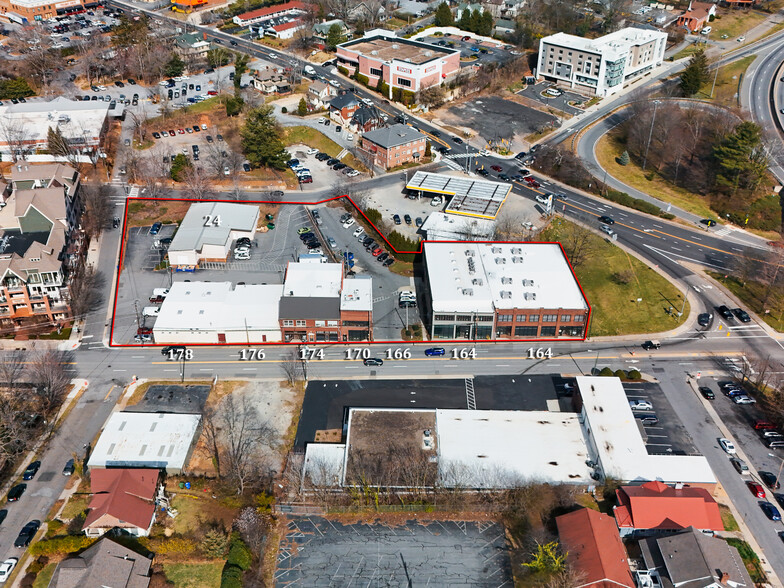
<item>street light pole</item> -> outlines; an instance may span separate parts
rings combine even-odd
[[[657,109],[659,101],[653,101],[654,106],[654,110],[648,139],[643,163],[642,170],[645,170],[647,163],[647,158],[652,138],[653,129],[654,127]]]

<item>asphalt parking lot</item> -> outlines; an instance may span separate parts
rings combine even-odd
[[[563,91],[561,95],[556,97],[550,97],[542,94],[543,91],[552,86],[550,82],[543,82],[529,86],[516,93],[541,103],[546,106],[555,108],[568,114],[575,115],[582,113],[582,109],[572,106],[567,102],[574,101],[578,101],[584,104],[589,99],[582,95],[573,92]]]
[[[653,411],[640,411],[640,413],[649,412],[656,415],[659,420],[658,425],[643,427],[647,436],[646,449],[650,455],[699,455],[691,437],[677,414],[674,410],[658,384],[645,382],[628,382],[623,384],[628,400],[644,400],[653,403]]]
[[[489,96],[482,96],[451,107],[445,112],[440,114],[440,118],[446,123],[475,129],[478,136],[491,139],[511,138],[516,135],[527,135],[535,132],[545,125],[555,123],[557,119],[552,115],[499,97]],[[459,152],[459,148],[452,151]]]
[[[339,586],[465,586],[501,588],[513,585],[510,560],[507,552],[503,526],[493,522],[436,521],[432,522],[409,521],[399,525],[371,524],[343,524],[336,521],[311,516],[306,518],[296,517],[289,520],[285,537],[279,548],[275,576],[275,585],[316,587]]]
[[[311,190],[321,190],[340,185],[346,182],[348,178],[340,171],[336,171],[327,165],[326,161],[320,161],[316,158],[316,154],[307,154],[309,146],[303,145],[295,145],[288,148],[288,152],[302,164],[311,171],[313,182],[310,184],[302,184],[301,187]]]

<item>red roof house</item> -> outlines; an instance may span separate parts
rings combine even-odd
[[[645,530],[680,530],[692,526],[701,531],[723,531],[724,527],[721,518],[718,505],[706,489],[693,487],[672,487],[656,480],[637,486],[623,486],[616,491],[618,505],[614,507],[614,515],[622,536]]]
[[[711,16],[715,16],[716,9],[716,5],[712,3],[707,3],[692,1],[689,5],[688,10],[677,19],[677,24],[686,28],[689,32],[693,33],[701,31],[709,21]]]
[[[107,469],[93,468],[90,473],[91,489],[93,496],[88,507],[89,511],[83,526],[85,534],[92,537],[97,537],[116,527],[122,528],[125,532],[138,536],[147,536],[154,521],[155,511],[154,499],[160,474],[160,470],[150,469]]]
[[[567,562],[579,573],[580,581],[571,588],[634,588],[635,584],[628,564],[626,551],[620,537],[615,520],[609,516],[587,508],[584,508],[555,518],[561,545],[567,556]]]
[[[291,16],[301,14],[306,12],[308,8],[304,3],[296,0],[258,9],[235,16],[232,21],[236,24],[243,26],[275,17]]]

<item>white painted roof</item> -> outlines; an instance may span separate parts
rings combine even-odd
[[[558,244],[538,243],[438,243],[426,242],[424,248],[434,312],[491,312],[495,309],[537,309],[542,308],[587,309],[587,305],[562,251]]]
[[[258,285],[254,284],[233,286],[231,282],[175,282],[161,306],[160,312],[155,323],[154,330],[167,331],[190,330],[230,331],[245,330],[279,330],[278,314],[279,302],[282,292],[282,285]]]
[[[440,212],[428,214],[421,228],[425,232],[427,240],[453,240],[468,241],[476,239],[491,240],[494,232],[494,222],[490,220],[447,214]]]
[[[259,214],[258,206],[234,203],[216,202],[199,202],[191,205],[175,234],[169,248],[170,253],[178,251],[200,251],[204,244],[224,246],[229,242],[231,231],[240,231],[248,233],[255,232]]]
[[[535,411],[503,411],[453,410],[436,410],[436,427],[438,436],[439,470],[442,484],[449,487],[457,486],[478,487],[509,487],[520,481],[535,481],[561,483],[591,484],[590,470],[585,463],[588,457],[578,415],[574,413]]]
[[[347,278],[343,283],[343,287],[341,295],[341,302],[340,306],[341,310],[372,311],[373,301],[372,297],[373,293],[373,282],[371,276],[367,275],[362,275],[351,278]]]
[[[406,188],[410,190],[416,190],[432,194],[440,194],[452,197],[446,209],[448,213],[492,219],[496,218],[512,187],[510,183],[497,182],[459,175],[445,174],[418,171],[406,182]]]
[[[606,475],[628,482],[657,480],[667,483],[716,483],[716,479],[706,459],[702,456],[660,455],[649,455],[628,402],[627,396],[619,379],[612,377],[578,377],[577,382],[583,402],[583,410],[591,459],[599,461]]]
[[[91,139],[98,137],[108,115],[109,103],[94,101],[74,101],[60,96],[48,102],[32,101],[13,105],[8,101],[5,106],[0,106],[0,125],[10,128],[24,128],[26,141],[42,141],[47,139],[49,128],[58,128],[66,138],[84,137]]]
[[[340,486],[342,482],[346,449],[346,444],[318,443],[307,443],[305,453],[304,475],[308,477],[313,484],[324,486]]]
[[[564,47],[579,51],[590,52],[602,55],[609,60],[613,60],[627,53],[631,47],[642,45],[657,39],[666,38],[666,33],[661,31],[640,29],[633,27],[628,27],[618,31],[593,39],[576,36],[561,32],[542,38],[542,43]]]
[[[110,416],[90,457],[87,467],[139,467],[183,469],[186,460],[201,418],[201,415],[187,414],[129,412],[115,412]]]
[[[343,266],[339,263],[299,263],[289,262],[284,280],[283,297],[339,297],[343,274]]]

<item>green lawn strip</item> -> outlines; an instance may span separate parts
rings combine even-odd
[[[647,179],[646,174],[652,173],[651,168],[644,171],[631,160],[625,167],[616,162],[625,149],[622,143],[610,133],[603,136],[596,144],[596,156],[601,166],[612,176],[616,178],[622,178],[623,183],[664,202],[668,202],[686,211],[714,220],[718,218],[711,209],[706,198],[700,195],[692,193],[670,183],[655,173],[652,180]]]
[[[32,586],[34,588],[47,588],[56,568],[57,563],[49,563],[37,574]]]
[[[699,44],[691,44],[686,47],[675,54],[672,58],[673,62],[683,58],[691,55],[696,52],[699,47]]]
[[[768,297],[767,303],[763,304],[768,287],[764,284],[748,280],[744,281],[736,277],[722,273],[709,271],[708,274],[727,288],[736,296],[751,310],[777,331],[784,332],[784,297],[779,289],[774,288],[772,292]]]
[[[61,512],[60,518],[64,520],[69,520],[74,518],[86,510],[90,500],[90,495],[83,495],[75,494],[71,496]]]
[[[728,544],[737,548],[742,559],[752,580],[756,584],[764,584],[767,580],[764,572],[761,567],[758,556],[751,548],[748,543],[740,539],[734,538],[726,538],[725,540]]]
[[[710,36],[714,39],[721,39],[723,35],[727,35],[727,39],[735,39],[740,36],[744,35],[754,27],[766,19],[769,15],[755,11],[744,11],[734,10],[722,14],[711,23],[712,30]]]
[[[751,64],[756,58],[754,54],[719,68],[718,73],[715,78],[715,89],[714,86],[714,78],[712,75],[709,82],[704,85],[695,98],[710,99],[711,89],[714,88],[714,94],[712,99],[716,102],[730,107],[737,106],[737,100],[736,95],[739,90],[739,86],[742,76]]]
[[[221,572],[224,565],[223,560],[210,563],[164,563],[163,566],[166,577],[178,588],[214,588],[221,585]]]
[[[731,510],[728,506],[720,504],[719,506],[720,514],[725,531],[730,532],[738,531],[739,527],[737,522],[731,511]]]
[[[663,332],[677,327],[689,315],[689,303],[685,305],[683,317],[678,318],[676,312],[681,310],[683,299],[678,289],[653,269],[597,235],[591,235],[589,245],[594,252],[574,271],[592,308],[591,324],[589,332],[590,336],[609,336]],[[557,219],[541,235],[541,241],[559,241],[559,228],[569,221]],[[631,270],[631,278],[625,285],[615,276]],[[668,314],[670,308],[675,309]]]

